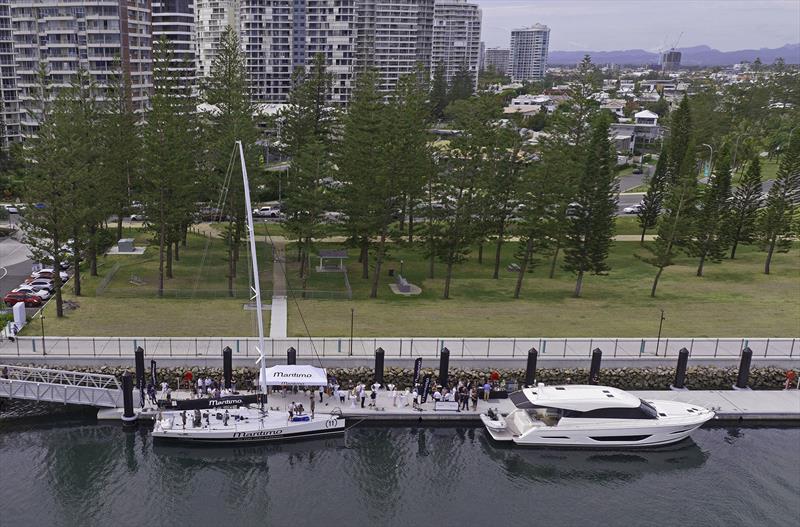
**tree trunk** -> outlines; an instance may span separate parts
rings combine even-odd
[[[646,228],[642,228],[642,231],[640,241],[640,245],[643,245],[645,240]]]
[[[386,234],[384,230],[381,234],[376,260],[376,265],[370,297],[371,298],[377,298],[380,279],[380,275],[385,251]]]
[[[561,239],[559,238],[557,242],[556,248],[554,254],[552,258],[549,274],[550,279],[554,278],[556,267],[561,246]]]
[[[702,251],[700,255],[700,259],[696,274],[697,277],[703,277],[704,265],[708,251],[707,247],[708,243],[704,243]]]
[[[361,250],[362,254],[362,279],[369,279],[369,241],[367,237],[362,240],[362,246]]]
[[[74,246],[73,255],[73,267],[74,271],[73,278],[73,289],[75,296],[81,296],[81,280],[80,265],[81,261],[80,256],[80,252],[76,243]],[[54,267],[54,274],[60,274],[60,268]]]
[[[478,264],[482,265],[483,261],[483,252],[484,244],[482,240],[480,243],[479,241],[478,252]]]
[[[122,217],[123,219],[122,213],[118,213],[116,229],[117,231],[117,240],[121,239],[123,235],[123,222]]]
[[[514,299],[519,299],[524,275],[527,271],[533,249],[533,239],[529,238],[526,243],[526,248],[522,264],[519,271],[516,283],[514,295]]]
[[[64,317],[62,288],[62,284],[60,276],[60,267],[61,262],[59,254],[60,244],[58,232],[53,232],[53,256],[54,272],[54,282],[56,301],[56,314],[58,318]]]
[[[161,216],[162,218],[159,235],[159,266],[158,289],[158,297],[162,299],[164,291],[164,260],[165,238],[165,225],[163,221],[163,204],[162,207],[162,212]]]
[[[504,242],[504,232],[505,224],[501,222],[500,228],[498,234],[498,238],[496,246],[495,260],[494,264],[493,279],[499,279],[499,272],[501,260],[501,254],[502,246]]]
[[[180,244],[178,239],[176,239],[174,243],[174,259],[177,263],[180,259],[180,253],[179,255],[180,248]]]
[[[655,277],[651,290],[651,297],[654,298],[656,294],[656,291],[660,277],[664,269],[664,267],[659,267],[659,269],[656,276]]]
[[[584,275],[584,271],[582,270],[578,272],[578,274],[576,284],[573,296],[576,298],[580,298],[581,294],[582,284]]]
[[[233,246],[233,261],[232,270],[234,279],[237,275],[237,270],[240,251],[240,247],[242,238],[242,230],[241,223],[237,221],[235,225],[234,233]]]
[[[769,248],[768,247],[767,257],[765,262],[764,273],[768,275],[770,272],[771,259],[773,255],[775,246],[776,245],[777,237],[773,235],[770,239]]]
[[[173,257],[172,244],[171,240],[166,243],[166,279],[172,279],[173,277],[172,263]]]
[[[741,235],[741,231],[743,227],[742,223],[740,222],[736,229],[736,233],[733,239],[730,258],[731,260],[735,259],[735,255],[738,245],[739,239]]]
[[[98,230],[96,225],[92,225],[89,229],[90,239],[89,252],[90,276],[98,277],[97,264],[98,254],[97,231]]]
[[[234,297],[234,282],[233,259],[233,248],[229,244],[228,253],[228,289],[229,297]]]
[[[181,243],[183,247],[187,247],[188,230],[189,226],[185,223],[182,228]]]
[[[400,216],[399,225],[399,230],[402,237],[402,233],[405,229],[405,222],[407,210],[407,200],[403,198],[403,203]]]
[[[409,244],[413,244],[414,226],[414,221],[413,210],[410,209],[408,220],[408,240]]]
[[[452,250],[448,256],[448,259],[446,271],[445,284],[443,298],[445,299],[449,299],[451,278],[452,277],[453,261]]]

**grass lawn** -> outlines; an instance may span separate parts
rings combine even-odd
[[[764,181],[776,178],[779,162],[762,158],[760,163],[761,175],[761,180]],[[745,174],[747,170],[747,166],[745,166],[744,171],[738,171],[733,174],[732,181],[733,185],[738,185]]]
[[[72,336],[115,336],[124,337],[147,336],[201,337],[210,336],[257,336],[257,331],[254,311],[244,311],[242,299],[212,299],[204,300],[83,297],[67,295],[67,299],[77,302],[79,308],[66,311],[64,318],[58,319],[55,315],[55,303],[48,304],[45,314],[45,331],[47,335]],[[40,335],[40,325],[37,319],[24,329],[23,334]],[[266,331],[269,332],[269,312],[265,312]]]
[[[361,279],[356,250],[350,250],[350,278],[353,288],[353,300],[297,300],[313,336],[345,336],[349,334],[351,308],[355,308],[355,334],[361,336],[493,336],[497,337],[528,336],[558,337],[562,336],[625,337],[653,336],[657,333],[660,309],[666,310],[663,336],[719,336],[786,337],[800,334],[800,261],[797,245],[790,253],[775,255],[772,275],[766,276],[761,271],[765,254],[745,246],[735,261],[707,265],[705,278],[695,277],[696,259],[679,258],[677,264],[665,270],[655,300],[648,295],[656,269],[633,257],[642,249],[637,242],[618,242],[608,259],[613,271],[607,276],[587,276],[584,281],[583,299],[571,298],[575,277],[559,269],[554,279],[547,278],[548,266],[544,261],[525,280],[521,300],[512,299],[516,275],[505,269],[513,260],[515,244],[508,244],[503,251],[500,280],[491,279],[493,248],[486,247],[482,266],[473,253],[467,262],[457,267],[451,287],[451,300],[442,300],[444,266],[437,262],[435,279],[427,279],[427,264],[417,253],[406,248],[392,247],[389,261],[385,264],[377,301],[368,298],[371,281]],[[401,297],[392,294],[388,286],[392,279],[386,275],[389,268],[400,269],[399,259],[404,259],[404,274],[410,282],[422,286],[423,294],[417,297]],[[289,334],[297,336],[305,334],[294,302],[289,303]],[[333,287],[331,275],[312,274],[308,287]],[[290,274],[290,280],[297,282],[296,274]]]
[[[228,296],[228,280],[227,250],[222,240],[206,238],[200,235],[190,233],[187,239],[187,247],[180,248],[180,260],[173,263],[173,279],[165,279],[164,297],[169,298],[224,298]],[[157,298],[158,278],[158,246],[151,244],[143,255],[108,255],[100,258],[97,277],[90,277],[84,269],[82,276],[82,291],[84,295],[93,296],[105,286],[100,296],[112,298]],[[239,267],[234,286],[236,296],[244,298],[249,295],[249,260],[246,244],[241,245]],[[268,293],[271,289],[272,275],[271,252],[259,243],[259,250],[262,290]],[[124,235],[136,238],[136,246],[144,246],[152,241],[150,233],[140,230],[130,230]],[[143,282],[139,285],[131,284],[131,280]],[[108,282],[108,274],[113,275]]]
[[[143,255],[105,256],[99,260],[98,277],[91,277],[85,268],[82,274],[82,297],[75,297],[70,283],[65,288],[65,298],[79,303],[77,310],[67,310],[65,318],[59,319],[55,316],[55,303],[51,302],[46,311],[46,333],[52,335],[91,336],[246,336],[256,335],[254,311],[244,311],[243,306],[249,296],[249,261],[247,251],[243,243],[240,259],[240,271],[235,282],[236,298],[229,298],[227,288],[227,267],[225,247],[221,240],[215,238],[206,246],[207,238],[190,233],[187,248],[181,248],[181,260],[173,264],[174,279],[165,280],[164,298],[157,297],[158,247],[151,245]],[[262,290],[265,297],[271,295],[272,272],[271,251],[259,244]],[[127,229],[123,236],[135,238],[137,246],[148,245],[153,235],[140,229]],[[132,275],[144,281],[143,285],[130,284]],[[110,281],[99,296],[98,288],[110,276]],[[30,331],[38,335],[38,324],[32,324]],[[269,325],[269,313],[265,311],[265,323]]]

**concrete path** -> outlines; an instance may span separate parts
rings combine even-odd
[[[287,304],[287,284],[285,270],[285,251],[286,241],[282,238],[272,238],[273,270],[273,291],[270,326],[270,338],[286,338],[287,334],[288,313]]]

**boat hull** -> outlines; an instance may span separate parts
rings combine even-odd
[[[279,441],[286,441],[340,434],[345,431],[345,420],[339,416],[327,414],[319,415],[307,421],[291,421],[282,414],[263,416],[257,413],[245,413],[246,418],[238,420],[233,417],[235,410],[226,423],[216,418],[205,421],[198,428],[190,423],[184,426],[180,415],[165,415],[157,421],[151,434],[154,440],[162,443],[166,442],[200,444],[250,444]]]
[[[693,413],[685,412],[690,408],[698,407],[669,401],[653,401],[656,407],[664,411],[658,419],[596,419],[562,418],[555,426],[547,426],[542,423],[516,434],[512,427],[505,427],[506,419],[502,416],[490,417],[482,413],[481,418],[490,437],[499,442],[510,442],[520,446],[569,447],[608,449],[653,447],[672,444],[682,441],[706,422],[714,418],[714,412],[703,409]]]

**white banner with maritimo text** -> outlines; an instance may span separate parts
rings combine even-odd
[[[322,368],[318,368],[306,365],[278,365],[266,369],[266,384],[259,378],[259,384],[268,386],[285,385],[324,386],[328,384],[326,370]]]

